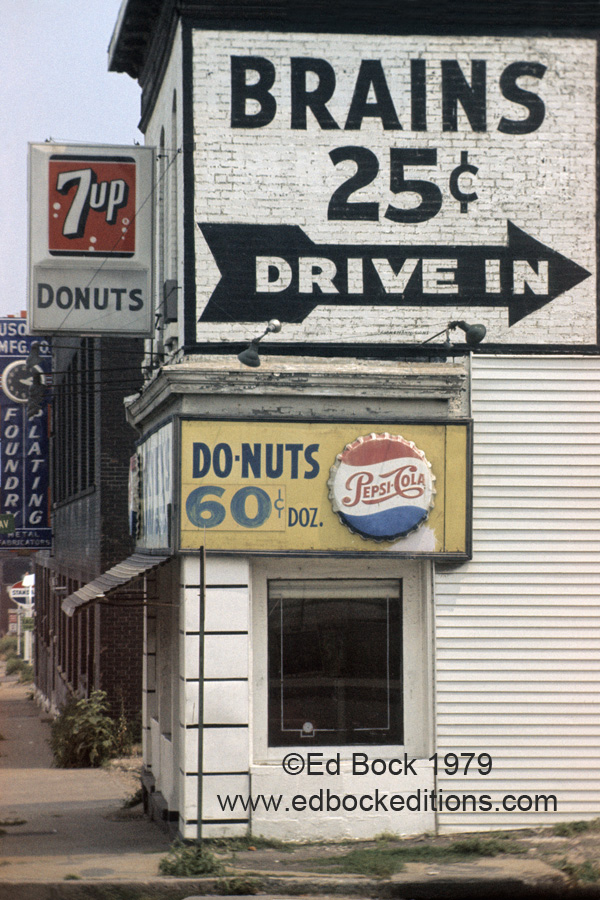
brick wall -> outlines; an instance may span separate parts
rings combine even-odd
[[[133,722],[140,718],[141,706],[143,607],[127,608],[99,605],[94,616],[83,610],[70,619],[59,609],[65,593],[53,594],[52,583],[74,591],[129,555],[134,550],[134,542],[128,531],[128,490],[129,460],[135,449],[135,432],[126,422],[123,398],[137,390],[141,382],[142,341],[110,338],[95,341],[94,359],[95,381],[92,397],[93,410],[88,419],[89,439],[94,441],[93,472],[87,487],[57,503],[53,511],[54,556],[39,559],[40,605],[55,608],[51,634],[40,635],[38,690],[52,708],[60,707],[69,691],[85,695],[98,688],[107,692],[113,716],[123,713]],[[55,365],[58,380],[68,369],[79,342],[73,341],[73,347],[62,349]],[[60,464],[61,434],[55,434],[55,465]],[[61,416],[54,415],[55,430],[60,427]]]
[[[140,368],[142,356],[140,340],[126,340],[102,339],[101,344],[102,389],[98,399],[98,419],[101,438],[98,457],[99,463],[100,521],[100,563],[103,570],[110,567],[131,553],[134,548],[134,540],[128,533],[128,494],[129,460],[135,449],[134,444],[136,434],[126,421],[123,398],[136,392],[141,382]]]
[[[141,724],[143,625],[143,612],[141,607],[127,608],[103,605],[100,611],[100,642],[99,653],[100,689],[107,692],[111,706],[111,714],[118,718],[123,712],[130,722]]]

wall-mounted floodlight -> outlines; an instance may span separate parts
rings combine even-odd
[[[466,343],[470,346],[475,346],[485,339],[486,331],[486,327],[482,324],[477,323],[471,325],[463,320],[449,322],[444,329],[422,342],[424,344],[443,334],[447,335],[445,343],[449,346],[451,344],[449,331],[458,328],[464,331]]]
[[[258,344],[267,334],[280,332],[282,327],[280,321],[273,319],[268,322],[267,327],[263,334],[252,340],[248,347],[237,356],[238,360],[243,364],[250,367],[256,367],[260,366],[260,357],[258,351]]]

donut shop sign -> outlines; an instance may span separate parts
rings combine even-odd
[[[393,422],[384,424],[326,422],[253,422],[189,420],[181,423],[181,463],[179,548],[192,551],[203,544],[210,549],[248,554],[295,553],[387,556],[391,553],[466,560],[470,555],[470,506],[471,450],[470,421],[462,420],[424,424]]]
[[[28,325],[31,332],[56,332],[149,336],[152,324],[151,293],[151,263],[152,203],[146,201],[152,193],[153,152],[151,148],[102,146],[62,146],[46,143],[41,145],[30,145],[30,272]]]

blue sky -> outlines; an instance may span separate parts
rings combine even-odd
[[[27,309],[27,165],[28,143],[42,142],[49,138],[66,143],[74,142],[123,144],[144,143],[139,130],[140,86],[126,74],[108,73],[107,51],[122,0],[0,0],[0,120],[2,127],[0,146],[0,317]]]

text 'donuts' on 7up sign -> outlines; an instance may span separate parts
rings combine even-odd
[[[180,548],[250,552],[398,553],[467,558],[470,552],[470,522],[468,499],[470,493],[469,422],[428,425],[385,423],[385,427],[354,423],[186,422],[182,423]]]
[[[514,345],[596,345],[597,336],[596,253],[596,41],[576,38],[389,36],[195,32],[195,37],[196,84],[203,86],[194,105],[195,128],[203,137],[195,149],[197,270],[197,340],[236,341],[248,338],[248,323],[280,318],[285,329],[271,340],[322,342],[422,342],[455,318],[485,323],[489,341]]]
[[[63,146],[44,144],[30,146],[30,257],[29,326],[31,332],[64,332],[146,336],[150,334],[152,322],[151,298],[152,222],[152,189],[153,153],[151,148],[100,146]]]

